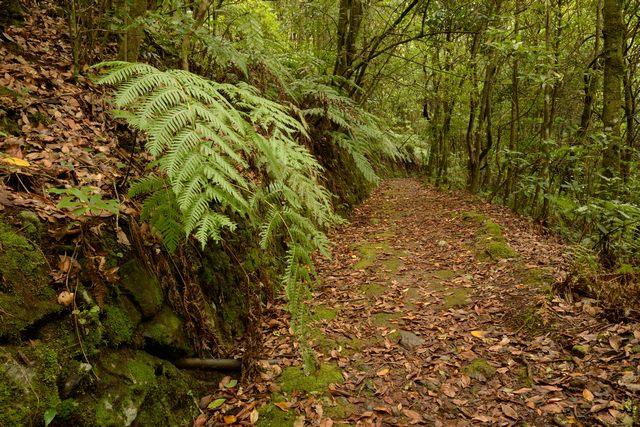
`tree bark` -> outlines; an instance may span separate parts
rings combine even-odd
[[[622,16],[622,0],[604,0],[603,7],[604,69],[603,96],[603,115],[602,115],[604,130],[607,140],[607,146],[603,153],[603,176],[609,179],[619,176],[620,170],[621,115],[622,103],[621,88],[624,71],[623,54],[622,50],[624,27]],[[605,187],[611,186],[605,183]]]

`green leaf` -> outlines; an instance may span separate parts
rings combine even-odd
[[[235,387],[238,383],[239,382],[235,379],[231,379],[225,386],[227,388],[231,388]]]
[[[219,398],[210,403],[207,408],[210,409],[215,409],[220,407],[226,400],[225,398]]]
[[[49,426],[57,414],[57,412],[56,408],[48,408],[44,413],[44,425],[45,427]]]

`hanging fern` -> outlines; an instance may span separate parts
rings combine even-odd
[[[305,125],[291,116],[284,106],[259,96],[255,88],[243,83],[235,85],[217,83],[181,70],[161,71],[149,65],[123,62],[109,62],[98,65],[107,72],[97,82],[116,86],[115,105],[119,109],[116,114],[147,135],[146,149],[153,157],[157,172],[132,185],[131,196],[146,195],[142,215],[161,236],[168,250],[174,250],[183,238],[193,235],[203,247],[210,241],[219,241],[236,227],[235,220],[243,219],[260,230],[262,248],[282,242],[288,246],[283,284],[289,303],[294,331],[305,337],[305,302],[315,275],[311,254],[316,250],[328,256],[328,240],[322,230],[340,220],[332,211],[329,192],[317,182],[322,168],[306,148],[297,142],[297,138],[307,136]]]

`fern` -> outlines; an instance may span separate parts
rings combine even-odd
[[[233,232],[239,219],[247,221],[259,231],[263,249],[283,242],[287,247],[286,265],[282,280],[288,300],[294,330],[304,337],[306,325],[305,302],[316,277],[311,254],[316,251],[329,256],[329,243],[323,229],[341,221],[333,212],[330,202],[331,194],[317,182],[322,168],[308,150],[296,140],[307,135],[306,125],[291,116],[289,110],[281,104],[263,98],[254,87],[244,83],[234,85],[217,83],[187,72],[178,70],[161,71],[148,65],[122,62],[110,62],[97,65],[107,71],[97,82],[116,86],[115,104],[118,109],[117,115],[147,134],[146,150],[154,157],[153,165],[157,171],[133,185],[130,192],[132,196],[146,196],[141,214],[161,236],[168,250],[173,251],[185,237],[194,236],[203,247],[210,241],[221,241],[227,232]]]

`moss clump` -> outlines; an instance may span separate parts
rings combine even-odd
[[[496,369],[488,363],[485,359],[477,358],[470,362],[464,369],[464,373],[470,377],[479,380],[483,381],[491,378],[495,375]]]
[[[320,394],[324,393],[329,385],[333,383],[342,383],[344,379],[340,370],[336,365],[330,364],[321,364],[317,370],[310,375],[306,375],[302,367],[288,367],[284,369],[278,381],[283,391],[289,393],[296,391],[303,391],[309,393],[316,393]]]
[[[313,320],[325,320],[330,321],[336,318],[338,313],[338,309],[326,307],[326,306],[321,305],[317,306],[313,309],[312,316]]]
[[[401,259],[395,256],[385,260],[382,262],[384,269],[390,272],[390,273],[394,273],[398,271],[402,263]]]
[[[151,273],[147,271],[140,261],[134,259],[126,263],[120,268],[119,272],[121,279],[120,286],[129,293],[140,308],[142,314],[146,317],[152,316],[158,312],[162,306],[164,299],[163,291],[157,278]]]
[[[526,366],[522,366],[516,371],[516,375],[517,383],[519,387],[532,387],[533,385],[533,381]]]
[[[490,219],[485,219],[481,229],[476,238],[476,253],[480,259],[489,259],[495,261],[502,259],[514,258],[518,256],[518,253],[509,246],[502,233],[501,227]]]
[[[296,418],[296,413],[290,410],[286,412],[278,407],[273,403],[269,403],[258,410],[259,416],[256,426],[261,427],[288,427],[292,426]]]
[[[362,293],[366,296],[371,297],[376,297],[381,295],[385,293],[386,287],[380,284],[376,283],[371,283],[360,286],[359,290]]]
[[[462,307],[471,304],[470,295],[470,290],[467,288],[455,288],[450,295],[445,296],[444,300],[444,304],[447,309],[451,308]]]
[[[324,413],[326,416],[335,420],[345,419],[349,417],[356,412],[356,406],[351,403],[343,397],[340,397],[336,399],[334,404],[329,403],[323,405]]]
[[[9,226],[0,221],[0,336],[17,336],[20,332],[49,315],[61,310],[61,306],[57,304],[55,294],[48,284],[47,263],[41,252],[23,236],[18,234]]]
[[[453,270],[441,269],[443,270],[437,270],[429,273],[432,277],[441,281],[444,281],[449,280],[457,276],[457,273]]]
[[[103,310],[105,317],[102,323],[104,328],[107,339],[115,346],[117,346],[131,342],[135,328],[135,324],[129,317],[125,311],[116,306],[106,305]]]
[[[0,426],[9,426],[36,425],[42,421],[42,415],[47,409],[56,408],[60,402],[57,385],[57,379],[61,370],[58,355],[54,350],[43,344],[38,344],[27,347],[0,347]],[[27,365],[22,362],[23,358],[30,360],[33,365]]]
[[[17,217],[20,221],[21,225],[21,230],[31,238],[34,239],[38,239],[42,233],[43,229],[42,223],[39,218],[34,212],[25,210],[18,213]]]
[[[388,244],[384,242],[380,243],[371,243],[365,242],[359,246],[358,251],[360,256],[360,260],[353,267],[358,270],[365,269],[373,265],[375,262],[379,254],[385,252],[390,252],[391,248]]]
[[[176,356],[189,352],[186,335],[185,334],[182,320],[168,307],[164,307],[155,317],[148,322],[142,325],[142,335],[149,344],[162,348],[166,351]]]
[[[390,313],[383,312],[379,313],[375,313],[372,317],[372,323],[376,326],[381,326],[389,327],[394,326],[392,322],[402,317],[402,313],[396,312],[398,313]]]

